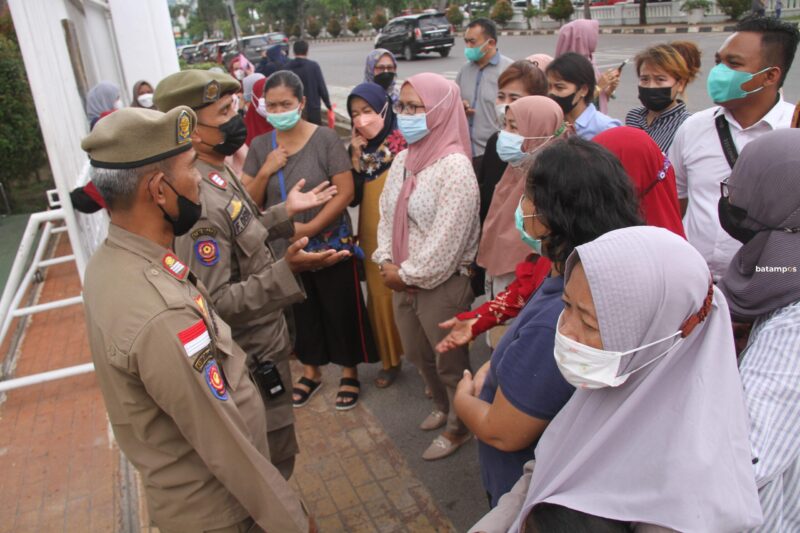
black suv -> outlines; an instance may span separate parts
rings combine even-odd
[[[454,30],[443,13],[425,13],[399,17],[390,20],[375,39],[375,48],[384,48],[409,60],[413,60],[420,53],[438,52],[441,57],[447,57],[454,44]]]

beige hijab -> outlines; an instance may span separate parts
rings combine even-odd
[[[495,189],[483,229],[477,260],[478,264],[486,270],[488,274],[495,277],[514,272],[517,264],[525,259],[533,251],[522,242],[515,225],[514,214],[524,190],[526,176],[534,157],[528,157],[521,166],[516,166],[509,164]],[[525,137],[545,137],[553,135],[560,130],[563,123],[563,113],[559,106],[550,98],[536,95],[524,97],[512,103],[509,107],[513,114],[519,134]],[[549,141],[545,139],[525,139],[522,147],[525,152],[530,153]]]

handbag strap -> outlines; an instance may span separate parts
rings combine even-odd
[[[738,158],[738,152],[733,140],[728,122],[723,113],[721,113],[716,117],[715,121],[717,133],[726,159],[730,167],[733,168]]]
[[[278,169],[278,174],[279,184],[282,201],[286,201],[287,197],[285,185],[285,178],[282,169]],[[277,147],[277,131],[274,129],[271,135],[272,146],[272,150],[275,150]]]

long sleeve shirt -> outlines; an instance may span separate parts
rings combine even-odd
[[[400,264],[399,277],[408,285],[432,290],[458,272],[467,274],[477,252],[479,236],[479,192],[471,161],[462,154],[449,154],[416,174],[416,186],[409,199],[408,214],[409,219],[408,258]],[[390,169],[380,201],[380,221],[378,227],[378,246],[371,259],[378,264],[392,260],[392,239],[395,208],[404,179],[404,165],[408,150],[397,155]]]
[[[298,75],[302,81],[308,109],[309,113],[314,112],[319,112],[321,109],[321,101],[324,103],[327,109],[331,109],[332,106],[322,72],[318,63],[314,61],[302,57],[300,58],[295,58],[286,65],[285,69],[293,72]]]

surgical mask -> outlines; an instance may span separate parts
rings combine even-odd
[[[396,72],[382,72],[374,76],[374,82],[386,90],[390,87],[396,76]]]
[[[258,99],[258,104],[256,108],[257,113],[261,116],[266,119],[267,115],[265,97],[264,99],[263,97]]]
[[[708,76],[707,83],[707,92],[714,103],[724,103],[732,100],[744,98],[748,95],[762,90],[763,86],[757,88],[751,91],[746,91],[741,88],[742,85],[752,80],[755,76],[771,69],[773,67],[768,67],[755,73],[744,72],[732,69],[723,63],[720,63],[711,69]]]
[[[145,108],[153,108],[153,93],[145,93],[137,96],[137,101],[139,105]]]
[[[498,125],[502,128],[505,124],[505,115],[506,109],[508,104],[496,104],[495,109],[496,107],[496,114]]]
[[[623,352],[598,349],[578,342],[562,334],[559,326],[556,330],[554,353],[556,363],[565,380],[575,387],[583,389],[596,389],[619,386],[626,382],[629,376],[665,356],[682,343],[683,338],[649,361],[622,375],[618,375],[622,358],[626,356],[667,341],[683,333],[680,331],[651,343]],[[558,322],[560,326],[563,311]]]
[[[482,49],[488,44],[488,41],[477,47],[465,47],[464,52],[465,56],[468,61],[475,62],[480,61],[487,53]]]
[[[159,203],[159,207],[162,211],[164,217],[172,226],[174,235],[178,237],[187,233],[195,224],[200,218],[202,211],[202,204],[193,202],[176,191],[174,187],[165,179],[164,183],[171,188],[177,197],[178,213],[177,219],[173,220]]]
[[[439,106],[450,97],[453,89],[449,89],[447,94],[441,100],[425,113],[419,113],[412,115],[401,114],[397,115],[398,128],[409,145],[419,141],[429,134],[429,130],[427,124],[427,113],[431,112]]]
[[[118,110],[122,108],[122,105],[121,100],[117,99],[113,104],[113,108],[114,110]]]
[[[498,135],[496,150],[500,159],[515,166],[519,166],[527,158],[531,156],[542,148],[554,136],[532,137],[527,137],[514,133],[503,130]],[[538,146],[532,152],[524,152],[521,147],[525,140],[536,140],[544,138],[545,142]]]
[[[521,201],[515,212],[515,224],[517,229],[520,234],[521,240],[527,245],[532,248],[537,255],[542,255],[542,244],[541,239],[535,239],[528,234],[524,228],[524,217],[521,206]]]
[[[223,134],[224,138],[222,142],[211,146],[213,150],[225,156],[229,156],[237,152],[245,142],[247,135],[247,128],[243,119],[239,114],[235,114],[231,119],[221,125],[216,127]],[[209,127],[215,126],[205,125]]]
[[[674,100],[672,96],[672,87],[658,87],[652,88],[639,86],[639,99],[643,106],[647,109],[654,112],[661,112],[671,105]]]
[[[300,120],[301,117],[300,112],[300,105],[296,109],[280,113],[267,113],[267,121],[276,129],[280,131],[292,130]]]
[[[241,69],[237,69],[234,71],[234,75],[236,79],[241,81],[245,76],[244,75],[244,71]]]
[[[548,97],[556,102],[563,111],[564,116],[568,115],[575,107],[577,104],[575,97],[577,93],[572,93],[566,96],[558,96],[554,94],[550,93]]]
[[[384,127],[385,114],[388,107],[388,102],[379,114],[372,113],[360,115],[353,120],[354,126],[358,132],[368,140],[376,137]]]

